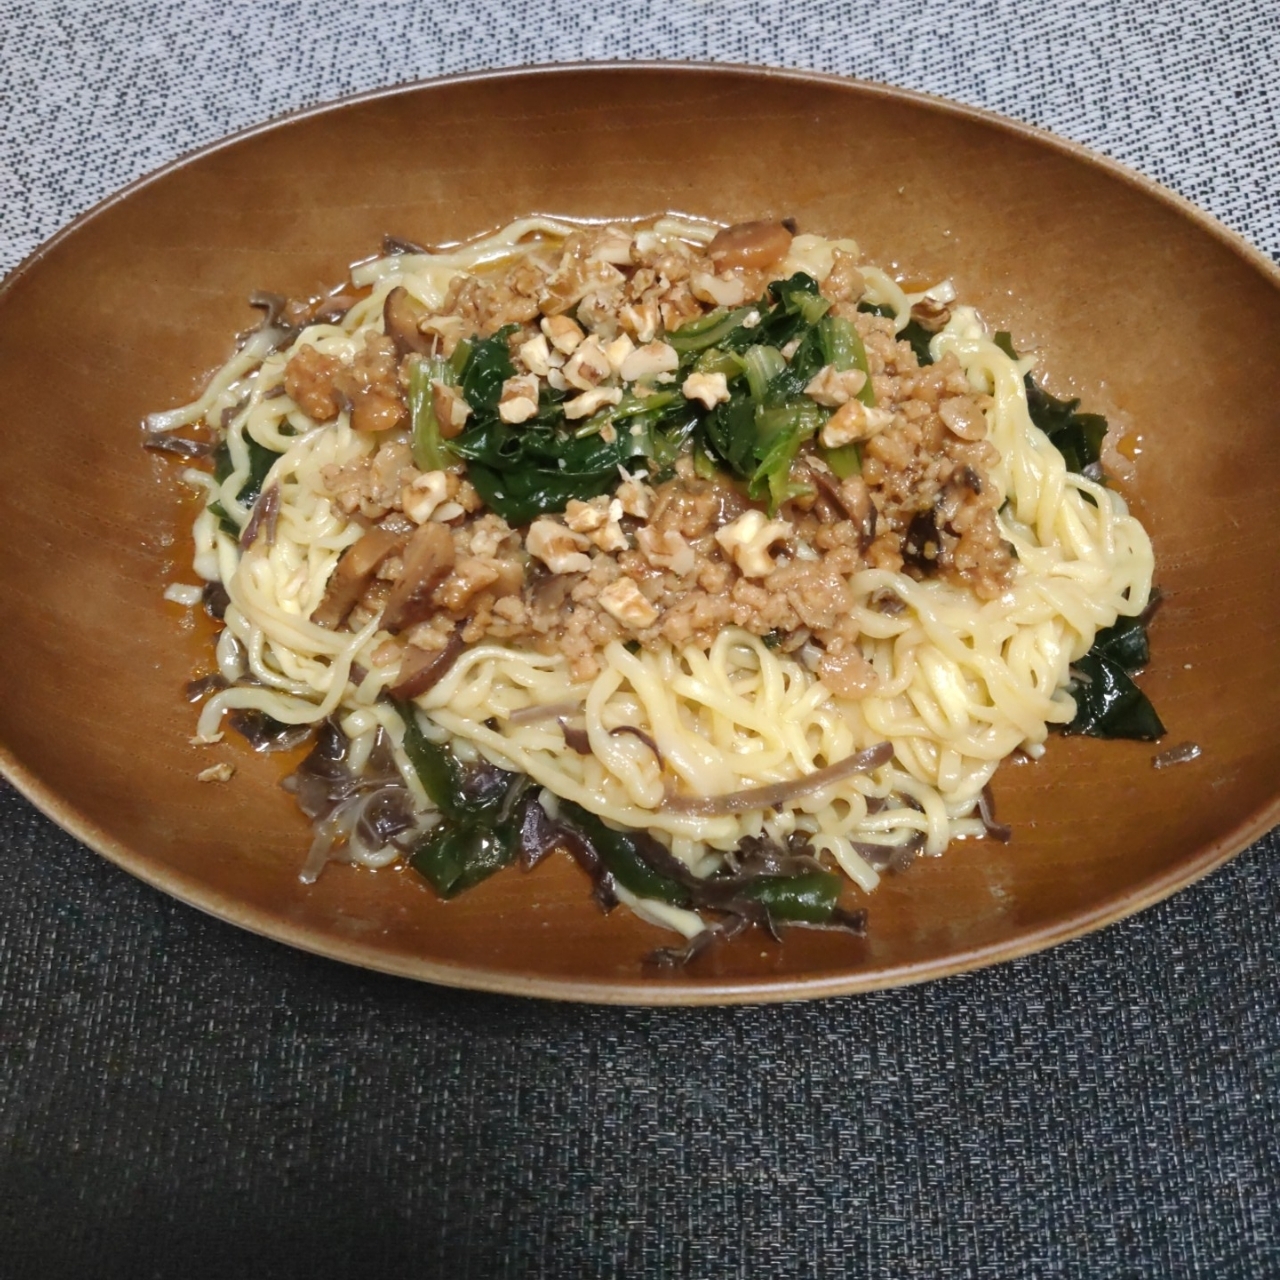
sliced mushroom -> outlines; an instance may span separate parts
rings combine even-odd
[[[405,535],[380,528],[373,528],[364,534],[340,559],[327,585],[324,597],[311,615],[311,622],[335,630],[341,625],[372,581],[381,563],[404,545]]]
[[[708,246],[708,254],[720,270],[740,267],[761,269],[772,265],[786,256],[792,242],[792,232],[780,222],[756,221],[733,225],[718,232]]]
[[[407,645],[395,683],[389,690],[392,697],[405,700],[413,699],[426,692],[442,679],[467,647],[462,638],[463,623],[459,623],[443,649],[433,651],[421,649],[413,645]]]
[[[851,476],[839,482],[830,472],[811,467],[810,476],[825,496],[846,514],[859,531],[861,548],[864,552],[874,539],[877,527],[878,513],[866,484],[859,476]]]
[[[410,295],[403,286],[396,286],[386,296],[383,313],[385,334],[394,341],[398,352],[401,356],[413,353],[431,354],[433,338],[419,331],[418,324],[428,313],[426,308]]]
[[[382,626],[393,635],[427,618],[432,613],[431,594],[452,570],[456,558],[452,536],[447,526],[432,521],[418,527],[407,543],[403,555],[403,570],[391,590],[382,618]]]

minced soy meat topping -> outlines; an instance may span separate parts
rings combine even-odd
[[[347,411],[355,430],[377,433],[377,449],[352,463],[326,469],[322,479],[335,506],[369,530],[342,561],[315,620],[356,629],[381,611],[389,633],[377,661],[400,660],[402,686],[451,649],[488,639],[564,654],[576,680],[597,674],[597,652],[609,642],[706,646],[729,624],[793,651],[802,648],[826,685],[852,699],[874,690],[877,677],[859,653],[848,577],[864,567],[944,579],[989,600],[1008,588],[1015,564],[995,522],[999,498],[989,475],[999,456],[986,437],[987,396],[975,393],[954,356],[921,365],[928,349],[896,336],[894,320],[867,305],[855,255],[836,247],[828,271],[779,276],[793,243],[782,224],[745,224],[701,247],[627,227],[590,228],[536,247],[504,266],[456,278],[437,312],[394,290],[384,311],[386,333],[370,334],[355,359],[343,360],[301,345],[286,364],[284,390],[318,424]],[[946,323],[946,308],[925,303],[913,319],[917,333]],[[500,469],[526,447],[531,469]]]

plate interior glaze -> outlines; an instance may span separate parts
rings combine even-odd
[[[342,960],[442,983],[579,1000],[680,1003],[776,999],[869,989],[969,969],[1078,935],[1157,900],[1223,861],[1277,822],[1280,769],[1276,487],[1280,476],[1280,296],[1276,269],[1210,220],[1151,184],[1045,135],[968,109],[833,78],[727,68],[632,66],[541,70],[438,82],[376,94],[264,126],[178,162],[82,217],[18,269],[0,292],[0,464],[9,481],[0,511],[0,647],[6,666],[0,744],[5,773],[59,823],[130,872],[188,902],[257,932]],[[1157,772],[1150,744],[1054,738],[1043,762],[1001,768],[994,789],[1013,843],[967,842],[885,881],[871,900],[867,938],[793,930],[781,948],[754,931],[672,977],[645,972],[640,959],[668,937],[623,911],[601,916],[582,873],[560,855],[526,875],[512,869],[448,904],[410,873],[331,866],[312,888],[297,881],[309,831],[278,783],[288,762],[230,747],[196,749],[183,683],[208,668],[206,623],[160,598],[165,583],[192,580],[187,539],[194,503],[171,464],[138,448],[142,415],[187,401],[255,319],[245,300],[256,288],[304,296],[336,283],[389,232],[431,245],[468,238],[531,212],[629,220],[667,209],[722,221],[794,216],[804,230],[857,237],[869,259],[919,282],[950,277],[992,328],[1010,328],[1019,348],[1040,348],[1047,386],[1111,417],[1138,463],[1126,493],[1152,535],[1165,604],[1152,627],[1153,663],[1143,683],[1170,730],[1165,745],[1193,739],[1203,750],[1197,762]],[[233,758],[238,772],[229,785],[198,784],[195,774],[214,759]]]

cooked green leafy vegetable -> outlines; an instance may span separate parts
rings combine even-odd
[[[503,381],[514,373],[508,349],[509,327],[473,345],[462,366],[460,385],[473,413],[464,431],[443,446],[454,456],[466,460],[468,477],[486,504],[513,525],[525,524],[542,514],[563,511],[570,499],[586,500],[613,489],[619,481],[619,467],[647,457],[658,469],[673,462],[691,439],[697,408],[672,389],[646,396],[626,395],[620,404],[604,409],[582,424],[570,425],[563,416],[565,393],[542,387],[537,417],[518,426],[503,422],[496,411]]]
[[[515,375],[516,370],[509,353],[509,339],[516,329],[516,325],[506,325],[487,338],[474,341],[461,371],[460,380],[463,395],[477,416],[487,416],[496,414],[504,381]]]
[[[869,373],[866,352],[855,327],[845,319],[828,315],[830,304],[811,275],[798,273],[770,284],[759,303],[731,309],[721,307],[665,336],[681,358],[675,386],[626,394],[621,402],[574,426],[565,420],[566,393],[542,386],[537,416],[518,425],[503,422],[497,412],[503,381],[515,372],[508,345],[514,325],[456,351],[450,362],[422,362],[415,371],[411,393],[415,448],[420,466],[437,467],[445,455],[467,461],[468,476],[486,504],[512,524],[525,524],[540,515],[562,511],[571,499],[588,500],[615,488],[620,470],[646,459],[656,479],[692,446],[706,476],[722,469],[746,482],[749,497],[769,502],[771,511],[806,489],[790,481],[791,467],[801,447],[818,433],[831,413],[803,393],[810,380],[826,365]],[[430,379],[458,384],[473,412],[469,423],[455,439],[441,442],[430,404]],[[679,393],[678,384],[692,372],[723,375],[730,397],[709,410]],[[839,453],[834,463],[847,476],[860,464],[856,451]],[[869,377],[857,396],[865,405],[875,404]],[[781,351],[791,345],[789,360]]]
[[[1077,716],[1061,732],[1112,739],[1158,740],[1166,731],[1153,706],[1132,678],[1150,661],[1145,614],[1119,620],[1114,626],[1098,633],[1089,652],[1072,665],[1072,692],[1077,704]],[[1068,470],[1077,473],[1091,472],[1098,480],[1102,444],[1108,421],[1100,415],[1078,413],[1079,399],[1061,401],[1039,388],[1029,374],[1024,378],[1030,417],[1064,456]],[[993,342],[1012,359],[1019,358],[1008,331],[998,331]]]
[[[280,454],[268,449],[247,434],[242,437],[249,453],[249,474],[237,495],[237,500],[246,507],[251,506],[260,494],[267,475]],[[234,469],[228,444],[224,439],[213,454],[214,479],[220,485],[230,477]],[[209,504],[209,508],[218,518],[222,529],[232,537],[238,537],[241,529],[231,518],[219,500]]]
[[[1107,419],[1101,415],[1078,412],[1080,399],[1059,400],[1039,387],[1029,373],[1024,379],[1029,412],[1034,424],[1042,430],[1063,455],[1069,471],[1079,474],[1089,473],[1094,480],[1102,477],[1091,473],[1100,463],[1103,440],[1107,430]],[[1007,331],[998,331],[994,338],[996,345],[1013,359],[1019,358]]]
[[[765,299],[754,310],[758,319],[749,327],[743,324],[719,336],[720,346],[740,353],[741,376],[728,377],[730,399],[715,406],[698,424],[701,450],[725,469],[747,481],[750,498],[768,501],[771,512],[788,499],[808,490],[790,481],[791,467],[802,445],[816,435],[831,414],[803,392],[814,375],[828,363],[840,370],[858,368],[867,373],[867,356],[855,328],[848,321],[827,315],[830,303],[821,296],[816,280],[802,272],[769,285]],[[858,396],[865,403],[875,403],[869,379]],[[782,356],[782,347],[796,343],[789,361]]]
[[[841,878],[811,864],[794,874],[741,875],[719,874],[702,881],[645,832],[616,830],[585,809],[562,798],[554,820],[538,814],[534,822],[525,821],[529,805],[538,805],[530,779],[485,765],[466,770],[448,747],[433,742],[422,733],[411,704],[396,704],[405,727],[403,746],[428,795],[445,819],[416,846],[409,863],[445,898],[452,897],[511,863],[523,850],[530,864],[557,843],[563,843],[598,877],[607,876],[634,895],[687,908],[703,907],[731,913],[764,909],[761,919],[850,925],[851,920],[838,907]],[[525,848],[528,828],[537,828],[537,848]]]
[[[421,840],[410,856],[410,864],[429,881],[442,898],[451,898],[511,863],[518,852],[520,825],[516,814],[532,784],[528,778],[488,766],[466,771],[448,747],[434,743],[422,733],[410,704],[397,704],[405,729],[403,747],[430,798],[445,819]]]
[[[842,912],[838,905],[841,877],[811,865],[793,874],[736,875],[722,872],[703,879],[697,877],[645,832],[618,832],[578,805],[561,800],[556,825],[582,837],[599,858],[603,868],[623,887],[638,896],[685,907],[725,911],[734,915],[763,907],[767,922],[787,921],[860,927],[860,921]]]
[[[438,357],[416,359],[411,366],[408,397],[412,424],[412,452],[415,465],[423,471],[441,470],[457,465],[454,457],[446,448],[434,410],[432,391],[432,383],[437,380],[449,386],[456,385],[457,378],[449,361]]]
[[[591,420],[591,434],[582,434],[540,419],[515,427],[494,416],[481,417],[448,444],[451,451],[468,461],[468,476],[488,506],[513,525],[526,523],[542,513],[562,511],[571,499],[587,500],[616,486],[620,468],[639,458],[651,458],[660,466],[674,460],[691,434],[696,412],[684,398],[665,392],[646,398],[629,397],[623,403]]]
[[[772,918],[812,923],[825,923],[831,919],[836,910],[841,886],[840,876],[832,873],[816,870],[792,876],[762,876],[752,880],[742,887],[742,894],[763,904]]]
[[[1089,652],[1074,663],[1072,692],[1077,704],[1077,715],[1062,731],[1067,734],[1080,734],[1110,739],[1133,739],[1152,742],[1164,735],[1165,729],[1152,704],[1132,678],[1149,662],[1149,645],[1144,619],[1140,616],[1121,619],[1112,627],[1098,633]]]

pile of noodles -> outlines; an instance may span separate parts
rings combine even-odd
[[[854,702],[835,697],[801,661],[740,630],[728,629],[710,647],[631,652],[620,642],[605,647],[595,679],[575,684],[562,657],[484,642],[466,651],[438,684],[417,700],[423,731],[459,753],[528,774],[550,795],[571,800],[618,826],[647,829],[702,875],[748,835],[802,832],[866,891],[879,879],[858,845],[915,845],[938,854],[956,837],[982,834],[978,797],[1001,760],[1017,749],[1036,757],[1051,726],[1073,719],[1067,669],[1118,616],[1139,614],[1149,599],[1153,561],[1148,536],[1117,493],[1065,468],[1063,457],[1029,417],[1023,379],[1032,362],[1002,352],[969,307],[953,307],[948,325],[932,339],[933,356],[955,355],[975,390],[992,396],[987,435],[1001,456],[990,477],[1004,500],[997,523],[1017,554],[1012,586],[986,603],[965,588],[874,568],[851,575],[862,652],[880,678],[874,693]],[[268,329],[253,335],[192,405],[151,419],[164,430],[203,420],[224,430],[234,469],[221,485],[197,469],[184,473],[208,498],[194,525],[195,571],[203,580],[222,582],[230,601],[219,656],[226,676],[245,663],[256,682],[217,692],[201,710],[197,741],[216,742],[227,710],[254,707],[287,724],[318,723],[335,714],[352,743],[352,768],[368,756],[380,727],[390,736],[405,783],[424,809],[430,804],[399,744],[404,726],[382,692],[395,682],[398,660],[380,667],[373,656],[387,636],[375,618],[356,632],[332,631],[308,621],[340,556],[364,531],[329,501],[321,472],[375,450],[377,437],[352,431],[346,413],[318,427],[281,391],[284,366],[298,345],[352,358],[369,328],[380,329],[386,293],[401,285],[428,308],[438,309],[455,274],[512,259],[528,244],[566,236],[573,226],[534,218],[454,252],[391,255],[355,268],[352,283],[372,290],[337,323],[313,324],[280,350]],[[797,779],[887,739],[895,752],[890,763],[797,797],[783,809],[698,816],[666,803],[671,782],[640,735],[610,733],[619,726],[637,727],[657,746],[682,795],[711,796]],[[206,505],[217,501],[238,524],[250,514],[236,499],[249,473],[248,438],[281,453],[266,480],[281,492],[275,536],[243,552]],[[870,302],[892,309],[902,330],[916,301],[879,269],[863,267]],[[825,275],[834,245],[814,236],[797,236],[785,269]],[[556,715],[537,716],[541,706],[584,724],[591,754],[568,750]],[[661,234],[706,244],[715,227],[666,219],[654,227]]]

